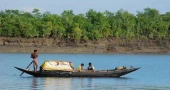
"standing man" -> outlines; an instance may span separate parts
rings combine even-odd
[[[36,73],[36,71],[38,67],[38,58],[37,60],[38,56],[38,53],[36,49],[35,49],[33,53],[31,55],[32,60],[33,58],[33,64],[34,70]]]

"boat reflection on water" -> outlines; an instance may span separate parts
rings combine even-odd
[[[94,85],[95,86],[93,82],[93,78],[87,77],[89,78],[84,78],[80,77],[78,78],[74,78],[74,87],[75,85],[77,89],[84,89],[82,88],[87,89],[94,89]]]
[[[47,90],[74,90],[72,89],[73,87],[73,80],[72,82],[73,78],[61,78],[49,77],[45,77],[47,78],[43,78],[43,84],[44,88],[42,89]]]
[[[97,89],[103,89],[108,88],[112,89],[117,88],[117,89],[122,88],[124,88],[128,86],[124,83],[127,79],[128,81],[128,78],[93,78],[89,77],[85,78],[79,77],[67,78],[47,77],[38,77],[40,78],[34,77],[33,80],[32,85],[32,89],[35,90],[39,89],[48,90],[75,90],[88,89],[92,90]],[[126,85],[125,86],[121,86],[121,83],[118,83],[118,81],[123,81],[121,82]],[[108,82],[103,82],[103,81],[107,81]],[[40,86],[42,87],[39,87]]]
[[[37,90],[38,86],[38,80],[37,79],[39,78],[33,77],[32,88],[33,90]]]
[[[105,89],[114,90],[130,90],[134,89],[134,90],[138,89],[143,90],[149,89],[149,90],[153,89],[162,90],[170,90],[170,87],[164,87],[145,85],[141,85],[133,83],[132,81],[136,80],[132,78],[89,78],[91,77],[83,78],[79,77],[69,78],[62,78],[50,77],[46,77],[40,78],[34,77],[32,83],[31,90],[38,90],[36,89],[43,90],[83,90],[81,89],[90,90],[107,90]]]
[[[93,82],[93,78],[88,78],[88,87],[90,87],[90,89],[93,89],[91,90],[95,89],[95,84]]]
[[[42,84],[43,84],[43,88],[41,89],[46,90],[71,90],[80,89],[78,90],[85,88],[92,89],[96,87],[94,87],[95,85],[93,84],[93,80],[92,79],[94,78],[82,78],[78,77],[74,78],[76,77],[72,78],[61,78],[51,77],[47,77],[45,78],[41,78],[43,79]],[[38,84],[33,84],[36,85],[37,85]],[[34,86],[36,87],[38,86]]]

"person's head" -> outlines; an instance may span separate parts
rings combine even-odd
[[[85,65],[82,63],[81,66],[82,67]]]
[[[90,61],[89,66],[91,66],[92,65]]]
[[[37,52],[36,48],[34,51],[35,52]]]

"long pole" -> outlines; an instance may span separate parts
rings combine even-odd
[[[27,67],[26,69],[34,62],[32,61]],[[21,76],[24,72],[23,72],[19,75]]]

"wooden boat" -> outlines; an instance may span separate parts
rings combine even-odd
[[[79,71],[75,70],[71,71],[59,70],[49,70],[41,71],[41,70],[36,72],[28,70],[29,69],[24,69],[16,67],[15,68],[23,72],[33,76],[36,77],[119,77],[135,71],[139,69],[140,68],[133,68],[118,70],[115,69],[111,70],[95,70],[97,71],[85,70]]]

